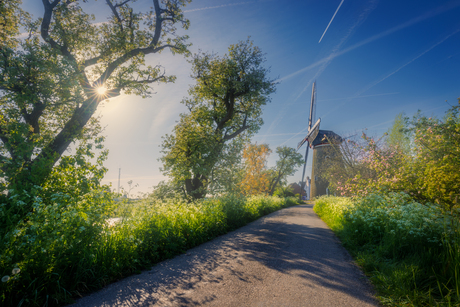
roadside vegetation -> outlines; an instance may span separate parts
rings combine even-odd
[[[297,198],[283,198],[272,196],[252,196],[248,197],[228,196],[206,199],[191,203],[178,199],[163,201],[153,198],[149,198],[133,203],[114,203],[109,192],[103,191],[89,193],[81,200],[74,203],[66,194],[57,194],[53,196],[53,205],[48,205],[39,201],[34,203],[34,214],[5,236],[0,251],[0,264],[2,280],[0,284],[0,301],[2,306],[51,306],[62,305],[128,275],[140,272],[158,262],[182,253],[191,248],[244,225],[276,210],[298,204]]]
[[[340,150],[342,158],[331,161],[329,168],[323,170],[327,175],[332,192],[343,197],[322,197],[316,200],[314,210],[331,228],[370,278],[378,293],[378,297],[383,304],[389,306],[460,306],[460,211],[459,200],[460,189],[458,176],[460,169],[460,128],[459,105],[451,108],[442,120],[417,114],[411,120],[400,115],[396,117],[395,124],[383,138],[376,140],[364,134],[361,141],[350,141],[333,150]]]
[[[250,139],[262,126],[262,108],[275,90],[276,82],[268,77],[264,53],[249,39],[229,46],[228,54],[201,53],[192,55],[186,31],[190,23],[182,10],[191,0],[152,0],[153,7],[149,13],[136,11],[133,0],[106,0],[105,21],[94,23],[95,16],[85,11],[87,1],[67,0],[43,1],[43,17],[34,19],[20,0],[0,1],[0,137],[0,306],[51,306],[62,305],[126,276],[137,272],[279,209],[299,203],[286,186],[286,178],[294,172],[300,158],[293,149],[284,146],[276,149],[279,159],[275,167],[268,169],[265,155],[245,157],[244,150],[251,147]],[[100,185],[107,170],[103,165],[108,155],[98,117],[94,116],[101,103],[122,94],[149,97],[155,84],[174,82],[175,76],[166,74],[166,69],[156,62],[167,51],[190,58],[192,75],[196,82],[189,90],[190,97],[181,101],[190,111],[181,115],[171,135],[165,135],[162,150],[163,171],[171,180],[157,184],[152,193],[139,200],[130,200],[129,196],[135,185],[131,180],[123,195],[111,192],[111,187]],[[250,159],[259,159],[257,172],[249,175],[254,169],[249,166]],[[266,185],[252,190],[250,185],[261,180],[262,174]],[[250,177],[252,181],[241,182]]]

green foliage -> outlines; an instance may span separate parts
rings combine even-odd
[[[42,186],[42,191],[38,194],[44,199],[49,199],[53,193],[62,193],[69,196],[73,199],[77,200],[87,194],[94,190],[98,190],[101,186],[101,181],[108,170],[102,165],[108,156],[108,150],[104,150],[103,144],[104,138],[98,135],[98,131],[93,131],[92,138],[80,143],[76,149],[74,154],[63,156],[58,163]]]
[[[297,168],[301,166],[304,162],[302,155],[303,154],[297,153],[295,149],[285,146],[277,147],[276,152],[280,158],[276,162],[276,166],[272,168],[270,181],[269,194],[273,195],[277,186],[280,184],[285,184],[287,177],[292,175],[296,172]]]
[[[0,58],[0,168],[2,201],[12,206],[19,200],[25,203],[20,207],[12,209],[20,220],[32,210],[33,199],[51,177],[59,178],[58,169],[75,167],[83,168],[84,148],[74,158],[63,158],[57,170],[53,169],[72,142],[86,146],[98,129],[97,119],[92,117],[99,104],[106,99],[118,96],[121,92],[146,96],[151,93],[150,84],[157,82],[173,82],[175,77],[166,76],[161,67],[145,65],[145,56],[169,49],[178,54],[188,54],[187,36],[179,36],[176,31],[178,26],[187,29],[190,23],[184,18],[181,9],[190,0],[153,0],[152,12],[137,12],[130,6],[134,0],[123,1],[107,0],[109,21],[102,23],[94,23],[95,17],[83,11],[79,1],[43,1],[44,17],[33,21],[19,8],[20,0],[0,2],[0,29],[1,35]],[[20,26],[29,33],[28,37],[20,40],[16,37]],[[100,87],[108,88],[104,94],[97,93]],[[65,182],[72,185],[74,180],[68,177]],[[90,188],[95,181],[82,184]],[[99,172],[92,168],[91,173]]]
[[[0,49],[3,49],[5,47],[14,47],[17,43],[15,36],[19,34],[19,27],[27,22],[29,15],[20,8],[21,0],[10,0],[0,2]]]
[[[173,199],[184,200],[186,199],[181,186],[176,184],[173,183],[175,182],[168,181],[170,182],[160,181],[157,186],[154,186],[153,191],[148,197],[153,200],[165,201],[169,199]]]
[[[265,60],[260,49],[248,40],[229,47],[229,53],[221,57],[216,55],[203,53],[195,55],[191,61],[193,66],[193,77],[196,81],[196,85],[192,86],[189,91],[191,98],[185,99],[181,102],[188,107],[191,113],[181,115],[180,121],[175,127],[172,135],[166,135],[162,144],[164,156],[162,158],[164,173],[183,185],[188,195],[194,198],[201,198],[206,195],[211,175],[217,164],[225,158],[225,153],[235,156],[234,147],[239,148],[253,134],[258,131],[263,122],[261,116],[262,108],[269,100],[269,96],[275,90],[273,81],[268,78],[268,70],[262,66]]]
[[[400,113],[396,118],[395,123],[388,136],[385,143],[370,137],[363,133],[362,141],[358,142],[349,140],[341,146],[342,158],[330,162],[325,172],[332,188],[343,195],[365,195],[374,191],[403,191],[418,201],[436,203],[442,206],[443,210],[455,213],[460,204],[460,161],[459,157],[460,139],[460,101],[458,106],[452,107],[446,114],[443,120],[424,116],[418,113],[412,119],[406,118],[403,125]]]
[[[245,167],[244,172],[244,176],[242,180],[239,184],[240,189],[244,195],[259,195],[268,193],[269,189],[269,183],[270,171],[266,167],[268,157],[272,151],[267,144],[261,144],[259,145],[255,144],[248,144],[245,148],[243,152],[244,163]]]
[[[385,141],[387,145],[395,150],[399,150],[406,154],[410,154],[410,139],[408,134],[406,130],[406,125],[402,112],[395,117],[393,126],[388,130],[387,135]]]
[[[333,197],[321,197],[315,203],[314,209],[339,237],[344,245],[363,268],[378,291],[378,297],[384,305],[395,306],[458,306],[460,302],[460,278],[458,274],[460,254],[460,226],[457,220],[443,213],[438,205],[430,203],[422,204],[414,201],[409,195],[402,193],[389,193],[385,194],[372,194],[356,199]]]
[[[233,142],[227,146],[224,146],[221,157],[212,170],[208,189],[208,193],[212,195],[221,195],[226,193],[235,194],[241,193],[239,183],[243,180],[244,166],[242,159],[242,154],[244,142],[244,138],[237,137]]]
[[[292,188],[288,186],[284,187],[285,186],[278,186],[273,194],[273,196],[281,197],[282,198],[291,197],[295,197],[294,193],[293,192],[293,188]]]
[[[412,186],[408,187],[413,194],[421,198],[428,199],[444,206],[445,209],[451,211],[456,208],[460,208],[460,164],[460,98],[459,105],[451,108],[447,113],[442,121],[438,119],[419,115],[418,113],[413,119],[409,131],[413,133],[414,137],[414,147],[415,154],[412,164],[408,165],[405,169],[406,178],[410,178],[411,174],[415,174],[415,178]]]
[[[34,203],[35,214],[12,231],[0,243],[0,302],[1,306],[34,305],[41,306],[45,304],[53,306],[69,303],[72,299],[97,289],[123,277],[149,267],[153,264],[165,259],[184,252],[188,249],[241,226],[271,212],[297,204],[297,199],[257,196],[245,198],[230,195],[220,198],[207,199],[191,203],[175,200],[160,201],[156,199],[147,199],[134,203],[114,203],[108,191],[93,191],[77,202],[63,194],[56,194],[52,196],[53,205],[46,204],[37,197]]]

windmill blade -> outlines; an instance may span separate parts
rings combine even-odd
[[[309,132],[311,128],[313,123],[315,110],[316,98],[316,82],[315,80],[312,86],[312,92],[311,101],[309,119],[308,126]]]
[[[297,150],[307,141],[311,143],[315,138],[318,134],[319,130],[319,126],[321,119],[318,119],[313,128],[312,125],[314,116],[316,99],[316,79],[312,86],[312,94],[311,101],[309,118],[308,125],[308,133],[306,137],[298,144]],[[302,191],[304,190],[305,184],[304,180],[309,149],[310,146],[307,146],[305,156],[305,161],[302,174],[301,185],[300,200],[302,196]]]
[[[321,118],[319,118],[313,127],[310,128],[308,133],[304,139],[298,143],[297,150],[299,150],[304,143],[308,141],[310,144],[314,141],[317,136],[319,132],[319,127],[321,120]]]
[[[310,144],[314,141],[317,136],[319,132],[320,122],[321,122],[321,118],[319,118],[313,127],[312,127],[307,136],[308,140]]]

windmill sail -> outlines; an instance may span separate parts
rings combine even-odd
[[[312,127],[307,135],[303,140],[298,143],[297,150],[299,150],[302,145],[308,141],[310,145],[317,136],[319,132],[319,126],[321,119],[322,118],[319,118],[313,127]]]
[[[310,111],[308,123],[308,133],[306,137],[298,144],[298,149],[306,142],[308,141],[310,143],[315,139],[318,133],[319,129],[320,119],[316,122],[314,127],[312,127],[314,115],[315,106],[316,98],[316,81],[315,81],[312,86],[312,94],[311,98]],[[302,191],[304,190],[305,184],[304,180],[305,174],[308,155],[309,150],[310,146],[306,147],[305,159],[301,183],[301,188],[300,199],[302,196]]]

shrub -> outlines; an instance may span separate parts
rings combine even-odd
[[[414,201],[408,194],[401,193],[372,194],[359,198],[322,197],[316,201],[314,210],[337,234],[344,244],[368,274],[379,292],[381,301],[392,306],[397,305],[422,306],[448,303],[460,304],[460,277],[458,273],[460,256],[460,238],[458,221],[448,214],[443,214],[438,205],[429,203],[423,204]]]
[[[29,214],[28,219],[2,237],[0,253],[0,302],[1,306],[34,305],[59,305],[70,302],[76,297],[99,288],[113,281],[146,268],[157,262],[174,256],[224,233],[242,226],[266,214],[297,203],[295,199],[281,199],[277,197],[255,196],[247,198],[231,195],[188,203],[177,199],[164,201],[148,199],[133,203],[114,203],[108,191],[98,191],[83,195],[79,201],[60,193],[54,194],[51,200],[52,204],[46,204],[39,198],[35,199],[33,214]]]

